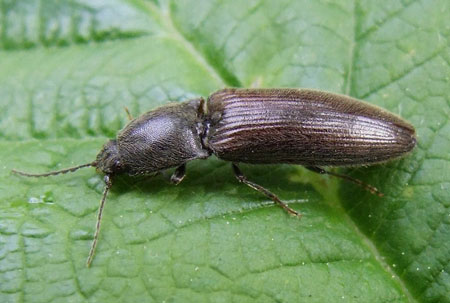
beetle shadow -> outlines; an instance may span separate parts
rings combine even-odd
[[[153,176],[141,176],[137,177],[123,176],[118,177],[112,188],[112,192],[119,195],[134,189],[153,197],[172,190],[176,193],[177,200],[181,203],[194,200],[195,195],[204,195],[203,200],[217,196],[226,196],[232,199],[240,199],[244,201],[253,201],[257,202],[268,201],[267,197],[260,193],[239,182],[235,176],[230,162],[223,161],[216,158],[211,158],[207,160],[197,160],[188,164],[186,177],[180,184],[175,185],[170,182],[170,177],[175,169],[166,170]],[[305,202],[317,198],[318,192],[308,180],[309,173],[295,165],[258,165],[240,164],[239,166],[248,180],[257,183],[277,195],[281,200]]]

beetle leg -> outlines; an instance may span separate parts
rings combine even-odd
[[[130,121],[133,120],[133,117],[130,112],[128,108],[129,107],[124,106],[124,109],[126,113],[128,118]]]
[[[330,171],[327,171],[319,167],[315,166],[305,166],[308,170],[321,174],[327,174],[333,176],[338,177],[358,185],[362,187],[366,190],[373,194],[374,194],[380,197],[384,196],[384,194],[380,192],[377,188],[358,179],[350,177],[350,176],[342,174],[335,173]]]
[[[235,175],[238,180],[253,189],[260,192],[280,206],[286,211],[290,214],[299,217],[301,217],[301,213],[298,212],[291,208],[285,203],[280,200],[277,196],[268,190],[261,186],[248,180],[237,165],[234,163],[232,163],[233,170]]]
[[[174,185],[178,185],[184,178],[186,175],[186,164],[182,164],[181,166],[177,167],[175,171],[172,175],[170,179],[170,180]]]

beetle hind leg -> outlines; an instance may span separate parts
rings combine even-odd
[[[344,179],[345,180],[353,183],[363,188],[371,193],[380,197],[384,196],[384,194],[377,189],[377,188],[358,179],[350,177],[350,176],[342,174],[340,174],[325,170],[319,167],[315,166],[305,166],[308,170],[321,174],[326,174]]]
[[[268,190],[261,186],[255,183],[248,180],[237,165],[234,162],[232,165],[234,173],[236,177],[239,181],[240,182],[245,184],[251,188],[263,194],[270,199],[280,206],[286,211],[290,214],[296,216],[300,218],[301,217],[301,213],[300,213],[295,210],[291,208],[285,203],[280,200],[277,196]]]

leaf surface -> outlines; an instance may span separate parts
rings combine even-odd
[[[450,302],[450,153],[450,42],[450,5],[447,0],[419,1],[229,1],[124,1],[1,1],[0,10],[0,302],[444,302]],[[350,168],[346,172],[378,187],[386,196],[380,199],[348,183],[316,175],[296,166],[241,166],[249,179],[270,189],[304,215],[301,220],[290,217],[266,198],[236,182],[229,164],[214,158],[189,163],[187,178],[176,187],[169,184],[170,171],[152,178],[118,178],[107,201],[97,253],[91,269],[84,267],[93,235],[98,204],[103,188],[102,177],[90,169],[51,178],[29,179],[9,174],[12,168],[34,172],[45,172],[92,161],[103,144],[127,123],[124,105],[135,116],[171,101],[180,102],[229,86],[246,87],[307,87],[348,94],[395,112],[415,124],[419,146],[403,160],[367,168]]]

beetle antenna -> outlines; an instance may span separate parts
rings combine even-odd
[[[88,163],[65,169],[43,173],[37,174],[24,172],[14,169],[13,168],[11,172],[22,176],[31,177],[44,177],[56,175],[61,174],[67,174],[65,173],[73,172],[81,168],[88,167],[96,167],[97,163],[95,160],[94,162]]]
[[[105,175],[105,181],[106,185],[103,194],[100,204],[97,217],[96,228],[93,241],[91,245],[91,246],[88,258],[86,263],[87,267],[90,267],[91,263],[92,263],[96,248],[100,231],[101,222],[102,218],[103,211],[106,201],[106,197],[112,186],[112,179],[110,175]]]

